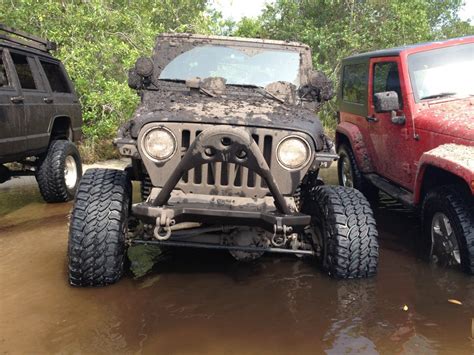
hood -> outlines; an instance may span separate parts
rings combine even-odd
[[[180,92],[162,91],[156,92],[144,91],[141,103],[130,122],[123,126],[119,135],[129,135],[136,139],[142,126],[148,122],[164,121],[190,123],[196,122],[216,125],[220,124],[240,126],[271,128],[305,132],[312,136],[317,147],[321,148],[321,138],[324,134],[321,123],[314,112],[304,107],[284,104],[274,100],[254,95],[241,96],[211,97],[200,94],[194,95],[187,95]]]
[[[448,101],[428,104],[427,108],[420,111],[415,117],[416,128],[428,131],[435,132],[439,134],[452,136],[458,138],[474,141],[474,99],[462,100]]]

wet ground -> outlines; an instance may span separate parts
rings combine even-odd
[[[309,260],[268,255],[251,264],[239,263],[223,252],[183,251],[157,265],[153,273],[137,281],[129,275],[113,286],[94,289],[76,289],[68,286],[66,271],[67,224],[71,204],[43,204],[33,178],[27,178],[0,185],[0,353],[131,353],[190,354],[199,353],[232,354],[326,353],[441,354],[474,354],[474,279],[457,271],[436,268],[416,258],[413,240],[419,229],[416,217],[391,201],[385,201],[376,211],[380,235],[381,251],[378,277],[370,280],[354,281],[335,281],[323,274]],[[450,299],[463,304],[451,303]]]

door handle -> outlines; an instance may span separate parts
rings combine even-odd
[[[366,116],[366,120],[369,122],[378,122],[379,120],[379,119],[372,115],[370,116]]]
[[[15,97],[11,97],[10,100],[11,102],[16,104],[23,103],[24,101],[24,97],[22,96],[13,96]]]
[[[53,103],[53,98],[49,97],[44,97],[43,100],[44,102],[50,104],[48,103]]]

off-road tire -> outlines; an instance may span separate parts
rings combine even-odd
[[[377,272],[378,258],[378,245],[376,223],[369,203],[362,193],[355,189],[339,186],[326,186],[314,187],[306,193],[304,203],[302,208],[303,212],[312,216],[311,227],[314,235],[319,233],[322,240],[322,246],[320,250],[319,261],[323,268],[332,277],[342,279],[362,278],[374,276]],[[313,237],[310,241],[317,250]]]
[[[358,166],[355,156],[350,146],[345,144],[341,144],[338,149],[339,159],[337,165],[337,169],[339,184],[344,187],[343,176],[343,165],[345,162],[349,163],[352,173],[353,181],[353,185],[352,187],[360,191],[371,201],[376,201],[378,198],[378,189],[372,184],[364,178],[363,174]]]
[[[65,202],[73,199],[77,190],[82,173],[82,165],[80,155],[75,145],[71,142],[67,140],[55,140],[50,145],[47,153],[41,160],[35,174],[39,186],[40,192],[44,200],[49,203],[56,202]],[[65,175],[65,170],[66,158],[72,156],[76,164],[77,178],[74,186],[69,188],[66,184]]]
[[[464,192],[458,187],[454,185],[448,185],[439,187],[428,192],[423,201],[422,206],[422,216],[423,242],[431,244],[431,236],[432,220],[436,212],[440,212],[446,215],[448,218],[457,240],[461,256],[461,269],[468,274],[474,274],[474,197]]]
[[[119,280],[123,273],[126,251],[126,239],[132,189],[130,180],[126,172],[118,170],[106,169],[90,169],[84,175],[79,186],[70,222],[68,253],[69,263],[69,283],[74,286],[102,286],[114,283]]]
[[[0,164],[0,184],[10,180],[11,176],[11,174],[8,168],[7,168],[2,164]]]

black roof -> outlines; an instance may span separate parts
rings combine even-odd
[[[474,36],[464,36],[466,37],[461,37],[444,40],[440,41],[436,41],[426,42],[409,45],[402,46],[374,51],[352,55],[343,59],[345,61],[362,61],[369,58],[378,57],[397,56],[403,51],[409,49],[426,46],[431,44],[442,43],[448,44],[451,42],[464,38],[474,38]]]

